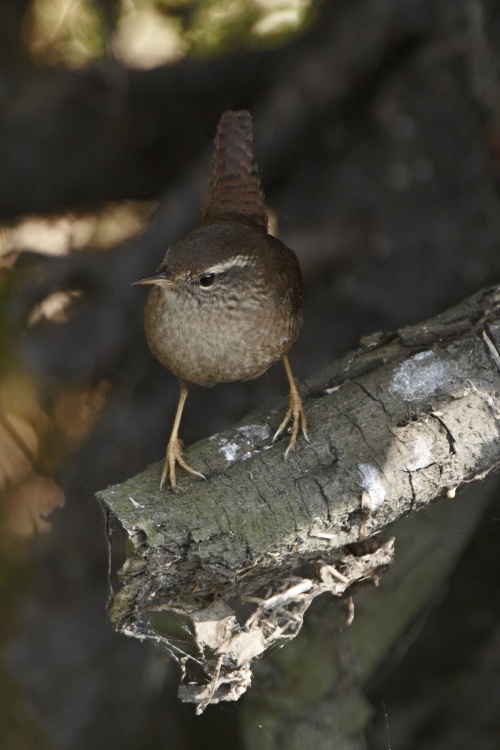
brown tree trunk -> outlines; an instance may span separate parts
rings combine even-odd
[[[500,464],[499,409],[496,395],[500,387],[500,287],[484,290],[436,318],[389,335],[375,335],[361,342],[363,346],[302,385],[310,428],[311,444],[302,444],[285,463],[283,442],[271,443],[274,425],[279,422],[284,403],[272,404],[225,433],[212,436],[186,451],[188,463],[208,476],[207,482],[193,482],[184,476],[185,493],[178,496],[158,489],[162,464],[98,495],[127,531],[132,543],[122,574],[124,586],[112,599],[110,615],[116,629],[162,643],[186,666],[195,665],[200,671],[196,682],[187,670],[180,696],[203,709],[208,703],[237,698],[250,685],[252,660],[281,639],[293,637],[300,631],[303,615],[315,597],[327,590],[336,596],[348,596],[362,584],[376,580],[393,561],[393,539],[379,536],[390,524],[441,497],[453,498],[460,487],[486,475]],[[161,634],[166,611],[188,617],[196,648],[189,653]],[[367,535],[375,538],[356,544]]]

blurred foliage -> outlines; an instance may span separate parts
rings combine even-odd
[[[44,65],[65,65],[71,67],[81,67],[108,54],[126,66],[148,68],[169,62],[185,55],[210,55],[243,46],[283,43],[309,23],[318,4],[315,0],[32,0],[25,14],[23,25],[24,44],[35,61]]]
[[[0,667],[0,734],[3,750],[48,750],[51,746],[48,741],[42,719],[38,714],[33,704],[26,696],[23,690],[8,671]]]
[[[68,211],[58,214],[39,216],[24,216],[8,224],[0,225],[0,271],[11,268],[20,254],[25,251],[54,256],[67,255],[75,250],[92,249],[109,249],[142,231],[158,207],[158,203],[154,201],[130,201],[108,202],[93,210],[75,213]]]
[[[33,0],[25,16],[24,29],[24,40],[32,56],[39,62],[50,64],[65,63],[70,66],[78,67],[104,54],[104,44],[101,18],[96,5],[88,0],[69,0]]]
[[[54,477],[70,456],[88,436],[106,405],[111,388],[109,381],[87,382],[61,382],[29,371],[19,357],[18,344],[27,329],[62,324],[74,313],[83,291],[77,289],[55,289],[42,298],[34,297],[25,307],[16,305],[30,285],[42,281],[45,273],[37,262],[36,255],[63,256],[75,251],[105,250],[142,231],[158,206],[154,201],[123,201],[104,204],[99,210],[48,216],[26,216],[0,228],[0,552],[10,561],[22,562],[29,552],[30,540],[50,530],[49,515],[65,503],[64,493]],[[23,262],[24,251],[29,251],[33,256]]]

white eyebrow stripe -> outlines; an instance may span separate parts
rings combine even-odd
[[[247,256],[238,255],[226,261],[211,267],[203,273],[221,273],[228,270],[232,268],[243,268],[249,266],[251,264]]]

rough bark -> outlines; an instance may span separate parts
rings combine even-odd
[[[305,611],[314,598],[327,590],[337,596],[350,595],[358,584],[376,580],[392,561],[392,540],[382,538],[361,548],[351,545],[366,534],[372,536],[386,529],[388,524],[442,496],[453,497],[458,488],[496,468],[500,462],[496,393],[500,390],[500,286],[480,292],[436,318],[389,335],[376,335],[363,341],[360,348],[302,385],[310,426],[311,444],[302,444],[285,463],[282,442],[270,443],[285,402],[270,405],[228,432],[210,437],[186,451],[188,462],[209,478],[200,484],[184,477],[185,493],[178,496],[159,490],[160,464],[125,482],[100,493],[100,497],[128,532],[132,544],[121,574],[124,587],[111,599],[110,614],[114,627],[128,634],[157,641],[175,654],[187,670],[180,697],[197,703],[200,711],[209,703],[239,697],[251,681],[251,661],[278,639],[297,635]],[[165,612],[184,615],[194,640],[190,653],[161,632],[167,627]],[[195,664],[200,670],[196,677],[190,669]]]

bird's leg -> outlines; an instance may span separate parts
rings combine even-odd
[[[287,426],[290,420],[293,420],[291,438],[287,449],[285,453],[285,460],[288,456],[289,452],[295,446],[300,428],[307,442],[309,442],[307,431],[307,421],[301,397],[296,384],[287,355],[283,356],[283,362],[290,386],[289,403],[289,408],[273,439],[273,443]]]
[[[167,478],[169,478],[172,491],[176,493],[180,491],[176,481],[176,463],[185,470],[195,476],[205,479],[204,475],[196,471],[189,466],[183,458],[182,453],[182,441],[179,439],[178,434],[184,406],[189,391],[187,386],[180,380],[180,395],[171,435],[167,445],[165,461],[160,484],[160,489],[162,488]]]

